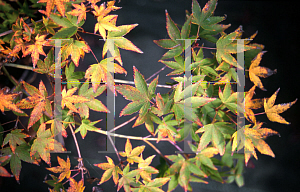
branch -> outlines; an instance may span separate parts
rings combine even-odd
[[[18,64],[10,63],[4,63],[4,66],[11,67],[19,68],[22,69],[29,70],[33,71],[33,67],[29,66],[22,65]]]

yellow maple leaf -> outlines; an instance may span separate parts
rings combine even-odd
[[[262,107],[263,105],[263,99],[252,99],[252,98],[255,93],[254,91],[256,86],[253,86],[247,93],[245,97],[245,114],[244,114],[247,120],[254,123],[254,124],[256,123],[256,119],[254,114],[252,110],[253,109],[257,109]]]
[[[45,52],[43,50],[43,46],[50,46],[50,44],[45,39],[46,35],[39,36],[39,34],[38,34],[35,39],[36,40],[35,44],[29,45],[28,44],[27,48],[23,54],[23,57],[28,56],[26,55],[31,54],[33,64],[33,68],[35,68],[36,65],[38,60],[39,60],[39,56],[40,54],[46,56]]]
[[[278,89],[270,98],[266,99],[264,99],[264,106],[265,112],[269,120],[274,122],[278,122],[284,124],[291,124],[284,119],[284,118],[277,114],[280,113],[281,113],[285,111],[293,105],[297,100],[297,98],[295,101],[288,103],[279,104],[274,106],[275,100],[280,89],[279,87]]]
[[[69,157],[67,157],[67,161],[65,161],[58,156],[57,157],[57,161],[58,159],[59,166],[56,167],[46,168],[48,170],[55,173],[60,173],[58,180],[56,183],[60,182],[65,178],[70,178],[71,173],[70,168],[71,166]]]
[[[265,78],[273,74],[276,74],[277,70],[270,70],[269,68],[257,66],[259,65],[262,58],[262,55],[267,51],[261,51],[251,62],[251,66],[250,64],[249,72],[250,80],[257,86],[261,89],[265,91],[267,90],[264,88],[262,83],[259,77],[261,77]]]
[[[117,15],[108,15],[112,10],[116,10],[121,8],[119,7],[115,7],[114,5],[114,1],[110,1],[109,3],[108,1],[108,6],[106,7],[105,3],[102,3],[99,8],[96,4],[92,7],[94,8],[93,14],[97,17],[98,24],[97,22],[94,29],[94,33],[96,33],[98,30],[103,39],[106,39],[106,30],[111,31],[119,31],[118,26],[117,28],[113,22],[114,19],[116,19]]]
[[[73,87],[75,88],[69,89],[67,92],[65,87],[62,92],[62,98],[61,105],[63,110],[66,105],[70,110],[71,110],[75,112],[79,113],[79,112],[73,104],[74,103],[82,103],[90,101],[90,100],[85,97],[76,95],[72,95],[76,92],[77,88],[78,87]]]
[[[143,159],[140,157],[139,156],[143,151],[145,147],[144,145],[136,147],[137,148],[132,149],[132,146],[129,139],[127,139],[127,141],[125,145],[125,152],[120,152],[120,155],[123,157],[127,157],[127,159],[128,163],[133,164],[134,162],[138,163],[142,161]]]

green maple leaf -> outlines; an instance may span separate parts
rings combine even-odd
[[[89,88],[89,84],[90,83],[87,82],[83,83],[78,92],[78,96],[82,96],[87,98],[91,100],[90,101],[83,103],[79,103],[74,105],[77,107],[78,106],[81,118],[89,118],[89,109],[99,112],[109,112],[105,105],[99,100],[95,98],[97,97],[103,93],[105,91],[106,87],[105,85],[101,85],[97,90],[95,93],[93,90],[93,88]]]
[[[221,32],[222,32],[226,29],[232,25],[228,24],[230,25],[217,24],[222,21],[227,17],[213,16],[213,14],[216,8],[217,0],[210,0],[210,1],[206,3],[206,4],[201,11],[200,4],[196,1],[198,0],[193,0],[192,5],[192,11],[193,15],[192,19],[192,23],[196,24],[201,27],[199,31],[199,36],[212,42],[214,43],[218,40],[213,36]]]
[[[199,85],[199,82],[196,83],[187,87],[182,91],[182,82],[179,82],[179,83],[176,88],[174,96],[174,104],[172,108],[172,111],[174,111],[175,117],[177,121],[180,121],[186,116],[184,115],[187,109],[191,111],[190,115],[186,117],[188,121],[192,121],[198,124],[198,125],[202,126],[202,124],[199,119],[196,113],[197,113],[197,108],[215,100],[215,98],[202,97],[198,96],[193,96],[194,95],[195,95]],[[184,104],[185,102],[190,103],[191,103],[191,109],[189,106],[186,110]],[[184,95],[192,93],[192,96],[193,97],[184,98]]]
[[[100,168],[101,169],[105,170],[99,183],[99,185],[105,182],[111,178],[111,176],[113,176],[113,180],[115,184],[117,184],[119,180],[119,174],[122,175],[123,173],[117,164],[116,166],[113,161],[110,157],[106,156],[106,158],[108,163],[104,163],[94,164],[94,166],[96,166]]]
[[[179,174],[177,178],[179,185],[184,188],[185,192],[186,191],[190,188],[189,184],[190,186],[189,182],[193,181],[194,182],[201,182],[206,183],[208,182],[204,181],[203,180],[193,176],[192,173],[196,176],[201,177],[207,177],[207,175],[197,166],[193,163],[193,159],[186,159],[180,154],[176,155],[170,155],[166,156],[167,158],[173,162],[175,163],[171,165],[169,169],[170,173],[170,175],[174,175]],[[169,191],[171,190],[170,187],[171,187],[169,184]],[[172,180],[176,179],[176,177],[171,179]]]
[[[219,97],[223,103],[228,109],[234,113],[237,113],[237,111],[242,112],[243,112],[243,110],[240,105],[237,105],[237,92],[232,93],[231,86],[231,84],[230,83],[226,83],[223,93],[221,90],[221,87],[219,87]]]
[[[129,171],[130,169],[130,167],[128,163],[127,166],[124,168],[122,177],[119,179],[117,191],[118,191],[123,187],[125,192],[131,192],[133,188],[130,186],[139,186],[140,184],[140,182],[137,183],[133,177],[137,175],[139,171],[140,170],[135,170]]]
[[[198,147],[198,151],[200,151],[206,148],[206,147],[211,141],[215,148],[217,148],[221,156],[224,154],[225,150],[225,138],[226,138],[233,133],[234,133],[234,129],[227,125],[229,124],[225,122],[215,122],[217,123],[213,123],[205,125],[201,128],[199,129],[194,133],[200,133],[204,132],[201,137],[200,140]]]
[[[33,142],[30,153],[31,156],[35,155],[37,153],[47,164],[51,165],[50,160],[50,152],[61,152],[65,151],[65,149],[62,145],[62,144],[57,141],[52,137],[54,137],[49,129],[46,130],[46,124],[44,123],[42,123],[39,128],[37,132],[37,137]]]
[[[177,26],[171,18],[166,9],[166,25],[168,36],[169,34],[170,39],[168,39],[154,40],[154,44],[155,43],[159,46],[165,49],[170,49],[169,51],[165,53],[161,59],[161,60],[166,59],[167,59],[178,56],[184,51],[184,43],[183,39],[188,39],[189,37],[191,25],[191,17],[190,15],[179,32],[179,30]]]
[[[124,37],[124,36],[137,26],[139,24],[133,24],[129,25],[123,25],[116,27],[120,30],[118,31],[108,31],[107,38],[109,41],[109,39],[113,39],[114,44],[113,46],[114,52],[114,56],[117,61],[122,65],[123,64],[119,50],[119,48],[127,50],[132,51],[139,53],[143,53],[140,49],[136,47],[133,43]],[[107,52],[109,48],[112,48],[112,44],[110,47],[108,41],[106,41],[105,42],[104,46],[103,44],[103,49],[102,56],[104,57]],[[109,51],[112,52],[112,50]]]
[[[96,128],[94,125],[102,120],[95,121],[93,122],[89,122],[91,121],[87,119],[83,119],[82,122],[82,123],[75,131],[75,133],[79,132],[79,130],[82,137],[82,139],[84,139],[87,133],[87,131],[96,131],[96,132],[101,128]]]
[[[67,89],[71,89],[73,87],[77,87],[77,89],[80,85],[79,80],[84,78],[85,74],[86,73],[82,71],[78,71],[74,72],[75,68],[75,66],[73,62],[71,62],[69,66],[66,66],[65,71],[65,73],[67,81]]]
[[[218,40],[216,43],[217,50],[216,54],[216,58],[219,64],[224,60],[224,61],[233,66],[243,70],[243,68],[242,67],[238,65],[236,59],[230,54],[232,54],[243,52],[251,49],[255,49],[258,47],[254,45],[247,45],[248,42],[244,44],[244,49],[237,50],[237,41],[234,40],[239,39],[241,39],[240,38],[242,34],[242,26],[239,26],[235,31],[227,35],[222,35]]]
[[[4,164],[10,163],[10,168],[17,181],[18,182],[19,182],[19,178],[22,166],[21,164],[21,160],[26,162],[34,164],[38,164],[38,163],[35,159],[31,157],[29,152],[30,150],[30,146],[29,146],[25,143],[24,143],[19,146],[16,147],[14,152],[13,153],[10,147],[8,147],[1,149],[1,151],[5,157],[7,155],[11,157],[5,161],[3,165],[4,167]]]
[[[82,20],[78,25],[77,22],[77,17],[73,16],[69,14],[66,14],[67,17],[62,17],[55,14],[51,14],[50,17],[54,22],[62,27],[60,30],[56,32],[52,39],[64,39],[69,38],[75,34],[77,32],[78,28],[79,27],[80,27],[84,24],[84,20]]]
[[[45,61],[39,60],[38,60],[37,64],[37,68],[36,68],[32,70],[38,73],[47,74],[48,74],[54,77],[55,66],[53,50],[55,49],[51,48],[46,57],[44,60]],[[61,65],[61,67],[63,67],[65,66],[67,62],[62,62]]]
[[[28,135],[20,132],[23,130],[19,129],[14,129],[16,130],[13,130],[9,133],[7,134],[5,138],[2,146],[7,145],[5,144],[9,143],[11,149],[14,154],[17,144],[20,145],[26,143],[24,139],[25,138],[29,137],[29,135]]]
[[[147,181],[143,180],[143,183],[145,183],[145,185],[141,185],[137,188],[133,188],[132,191],[135,192],[163,192],[163,190],[158,187],[162,187],[165,184],[171,179],[169,178],[157,178],[151,181]]]
[[[138,111],[139,111],[139,116],[141,117],[145,116],[148,111],[150,107],[150,101],[152,98],[155,91],[155,89],[157,82],[158,77],[152,81],[148,87],[144,78],[142,74],[134,67],[133,66],[134,72],[134,77],[135,87],[134,87],[127,85],[120,85],[116,86],[116,90],[125,97],[125,99],[133,101],[124,107],[119,116],[128,115],[132,114]]]

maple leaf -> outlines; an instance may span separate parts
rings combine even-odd
[[[237,92],[232,93],[231,85],[230,83],[226,83],[225,87],[222,93],[221,88],[220,86],[219,89],[219,97],[224,105],[231,111],[235,113],[240,112],[244,112],[240,105],[237,104]]]
[[[110,157],[106,156],[107,162],[109,163],[104,163],[94,164],[94,166],[96,166],[100,168],[101,169],[105,170],[99,183],[97,184],[99,185],[105,182],[111,178],[111,176],[113,176],[113,180],[115,184],[117,184],[119,180],[119,174],[122,175],[122,170],[118,167],[120,166],[115,165],[113,161]]]
[[[116,25],[112,23],[112,20],[116,18],[118,16],[116,15],[108,15],[112,10],[116,10],[121,8],[119,7],[112,6],[114,5],[114,1],[110,1],[109,3],[108,1],[108,6],[106,7],[105,3],[102,3],[99,8],[97,5],[93,5],[94,10],[93,13],[97,18],[97,22],[94,29],[94,33],[96,33],[98,30],[103,39],[106,39],[106,30],[111,31],[119,31],[118,27],[114,26]]]
[[[35,44],[29,45],[28,45],[26,50],[23,53],[23,57],[28,56],[26,55],[31,54],[33,64],[33,68],[35,68],[36,65],[38,60],[39,60],[39,56],[40,54],[46,56],[45,52],[43,50],[43,46],[50,46],[50,44],[45,39],[46,35],[41,35],[40,37],[39,33],[35,38]]]
[[[6,147],[2,149],[1,150],[1,154],[2,152],[3,156],[9,156],[9,159],[6,160],[7,164],[9,161],[10,165],[10,169],[12,173],[15,177],[16,180],[19,184],[19,178],[22,166],[21,160],[26,162],[38,165],[38,163],[33,157],[32,159],[29,152],[30,150],[30,146],[27,145],[27,142],[15,147],[15,152],[12,152],[11,148],[10,147]]]
[[[197,182],[202,182],[207,183],[207,182],[202,180],[191,175],[191,173],[195,174],[196,176],[203,177],[207,177],[207,176],[199,167],[194,164],[193,159],[186,159],[180,154],[176,155],[167,155],[166,158],[167,158],[173,162],[175,163],[171,165],[169,169],[170,173],[170,175],[174,175],[178,173],[179,173],[178,180],[179,185],[183,187],[186,192],[189,185],[189,182],[194,180],[196,178],[197,180]]]
[[[44,112],[50,117],[52,117],[52,108],[50,102],[47,98],[48,94],[44,84],[41,80],[39,84],[39,89],[38,89],[31,85],[23,81],[22,83],[26,91],[30,96],[18,102],[17,105],[18,106],[23,109],[28,109],[33,108],[32,112],[31,113],[28,125],[28,129],[41,118]]]
[[[117,60],[122,66],[122,60],[120,55],[119,48],[126,49],[124,50],[134,51],[138,53],[143,53],[140,49],[136,47],[133,43],[124,37],[123,36],[130,32],[133,28],[134,28],[139,24],[132,24],[130,25],[123,25],[116,27],[120,30],[118,31],[108,31],[107,36],[108,41],[106,41],[104,42],[102,55],[103,59],[106,53],[107,53],[108,49],[111,49],[113,46],[114,55],[113,55],[116,61]],[[109,39],[112,39],[114,43],[114,46],[109,45]],[[115,19],[111,21],[113,22],[111,23],[115,24],[116,19]],[[110,50],[108,51],[112,52],[112,50]]]
[[[55,173],[60,173],[58,180],[56,183],[60,182],[65,178],[69,179],[71,174],[70,168],[71,166],[69,157],[67,157],[67,161],[65,161],[58,156],[57,157],[57,161],[58,159],[59,166],[56,167],[46,168],[48,170]]]
[[[278,122],[284,124],[291,124],[288,122],[283,118],[277,113],[281,113],[285,111],[293,105],[297,100],[297,99],[294,101],[289,103],[279,104],[274,106],[275,100],[280,89],[279,87],[278,89],[270,98],[266,99],[264,99],[264,106],[265,112],[269,120],[274,122]]]
[[[119,65],[115,63],[109,63],[109,59],[107,58],[102,60],[97,64],[92,64],[87,70],[84,78],[91,79],[92,84],[93,88],[93,91],[96,92],[98,87],[100,86],[100,82],[114,82],[113,77],[112,75],[107,75],[108,72],[113,73],[127,74],[127,71]],[[110,64],[114,66],[113,71],[112,71],[110,66],[108,69],[107,65],[111,65]],[[108,87],[113,91],[111,92],[115,92],[114,89],[114,87]],[[109,68],[109,72],[108,70]]]
[[[76,108],[72,103],[82,103],[90,101],[90,100],[85,97],[76,95],[72,95],[76,92],[77,88],[78,87],[73,87],[75,88],[69,89],[67,92],[65,87],[62,92],[62,102],[61,100],[62,110],[66,106],[71,110],[75,112],[79,113],[79,112]]]
[[[54,50],[55,49],[51,48],[46,57],[44,60],[45,61],[39,60],[38,60],[37,64],[37,68],[33,69],[34,72],[45,74],[45,73],[53,77],[54,78],[55,63],[54,60],[54,53],[53,55]],[[64,67],[67,63],[67,61],[61,63],[61,67]]]
[[[10,55],[15,55],[19,58],[18,54],[21,49],[23,54],[25,53],[25,47],[26,49],[25,43],[22,38],[15,38],[14,40],[16,44],[13,49],[10,53]]]
[[[45,18],[43,15],[43,23],[47,32],[53,35],[55,34],[55,30],[54,29],[58,27],[60,27],[55,23],[57,22],[55,22],[49,18]]]
[[[259,65],[262,58],[262,55],[267,51],[263,51],[259,53],[258,54],[251,62],[250,69],[249,67],[249,72],[250,80],[257,86],[262,90],[266,91],[266,90],[263,86],[261,80],[258,78],[261,77],[265,78],[273,74],[276,74],[277,70],[270,70],[269,68],[257,66]]]
[[[234,129],[227,125],[229,124],[225,122],[215,122],[217,123],[213,123],[205,125],[201,128],[196,131],[195,133],[200,133],[204,132],[201,137],[200,140],[198,147],[198,151],[200,151],[205,148],[211,141],[213,145],[213,146],[217,148],[218,149],[221,156],[224,154],[225,150],[225,137],[230,134],[231,135],[234,131]]]
[[[51,176],[52,180],[45,180],[44,182],[53,187],[54,187],[53,189],[49,189],[49,192],[60,192],[61,190],[65,191],[65,190],[62,183],[58,183],[57,180],[58,182],[58,178],[51,174],[48,174]]]
[[[132,191],[135,192],[145,191],[146,192],[146,191],[157,192],[163,192],[163,190],[158,187],[161,187],[165,184],[171,179],[169,178],[157,178],[151,181],[142,180],[144,181],[142,182],[146,184],[145,185],[141,185],[137,188],[133,188]]]
[[[202,126],[202,124],[199,119],[196,113],[197,112],[197,108],[215,100],[215,98],[202,97],[198,96],[194,96],[199,86],[200,81],[196,83],[187,87],[183,90],[183,82],[179,82],[175,90],[174,97],[174,104],[172,108],[172,111],[174,111],[175,117],[177,121],[183,121],[181,120],[185,118],[185,113],[187,109],[191,111],[191,115],[187,116],[187,120],[192,121],[196,123],[200,126]],[[191,103],[191,109],[190,107],[186,108],[184,103]],[[184,98],[186,94],[191,94],[192,96],[193,97]]]
[[[252,99],[254,92],[256,86],[253,86],[247,93],[245,97],[245,116],[247,120],[256,124],[256,119],[254,114],[252,110],[253,109],[257,109],[262,107],[263,105],[263,99]]]
[[[216,54],[216,58],[219,64],[221,64],[222,60],[223,60],[229,64],[242,70],[244,69],[240,66],[238,64],[236,60],[231,54],[234,53],[239,53],[248,50],[252,49],[256,49],[257,47],[253,45],[244,45],[244,49],[242,50],[237,50],[237,42],[234,40],[239,38],[241,38],[240,37],[242,33],[242,26],[239,26],[235,31],[227,35],[224,35],[220,37],[216,43],[217,50]]]
[[[3,177],[11,177],[12,175],[2,166],[0,166],[0,176]],[[10,158],[10,156],[1,156],[0,159],[0,165]]]
[[[273,152],[269,146],[263,139],[269,136],[276,134],[278,134],[278,132],[271,129],[265,128],[261,128],[261,127],[263,123],[257,123],[257,124],[252,127],[254,128],[250,128],[251,125],[247,125],[235,132],[232,136],[233,140],[232,145],[232,153],[236,150],[238,151],[244,147],[245,161],[246,166],[252,154],[257,160],[257,154],[256,156],[255,147],[260,153],[271,156],[274,158],[275,156]]]
[[[47,3],[46,7],[46,11],[42,10],[38,10],[42,13],[48,16],[49,17],[51,11],[54,7],[55,5],[57,9],[62,16],[66,15],[65,14],[65,7],[64,3],[69,2],[69,0],[39,0],[38,3]]]
[[[78,182],[78,184],[72,177],[68,179],[70,180],[70,186],[67,190],[67,192],[84,192],[84,190],[85,188],[83,179]]]
[[[166,26],[167,32],[170,38],[171,39],[168,39],[154,40],[154,44],[155,43],[159,46],[165,49],[171,49],[165,53],[160,60],[167,59],[178,56],[183,52],[184,48],[184,46],[188,46],[189,45],[184,45],[182,40],[179,39],[187,39],[189,35],[190,31],[191,23],[191,16],[187,19],[182,28],[180,32],[177,26],[171,18],[166,9]]]
[[[78,103],[80,115],[83,118],[89,118],[89,109],[100,112],[109,112],[109,111],[103,103],[99,100],[95,98],[102,94],[105,91],[106,87],[105,85],[101,85],[97,90],[95,93],[93,90],[93,88],[89,88],[89,84],[87,80],[85,83],[83,83],[78,92],[78,96],[82,96],[87,98],[91,100],[90,101],[85,103]]]
[[[82,123],[75,131],[75,133],[79,132],[79,130],[82,137],[82,139],[84,139],[87,133],[87,131],[93,131],[98,132],[96,131],[100,130],[100,128],[96,128],[94,125],[102,120],[95,121],[93,122],[89,122],[91,121],[87,119],[83,119],[82,122]]]
[[[5,109],[6,108],[12,110],[19,113],[25,113],[17,107],[13,102],[13,100],[20,94],[16,93],[6,94],[5,88],[2,88],[0,91],[0,101],[1,99],[0,105],[0,109],[3,114]]]
[[[62,55],[62,59],[63,61],[67,59],[70,54],[71,56],[71,58],[74,63],[78,68],[79,65],[79,61],[80,57],[84,57],[85,53],[87,53],[90,51],[90,47],[87,45],[85,41],[79,41],[72,39],[70,39],[64,43],[64,45],[61,50]]]
[[[86,11],[87,13],[85,5],[82,2],[79,6],[79,4],[72,4],[73,8],[74,7],[76,8],[71,11],[67,13],[69,13],[74,16],[78,16],[78,18],[77,25],[82,19],[86,20]]]
[[[138,163],[143,160],[139,156],[143,151],[145,147],[144,145],[136,147],[133,149],[132,150],[132,146],[129,139],[127,139],[125,146],[125,152],[120,152],[119,154],[123,157],[127,157],[127,159],[128,163],[133,164],[134,162]]]
[[[22,133],[21,134],[22,129],[14,129],[16,130],[12,130],[10,133],[9,132],[6,136],[3,142],[2,147],[8,143],[9,143],[11,149],[14,154],[15,152],[15,151],[17,144],[20,145],[26,143],[24,139],[25,138],[30,137],[29,135]]]
[[[134,179],[133,177],[136,176],[139,171],[137,170],[133,170],[129,172],[130,168],[129,164],[127,164],[127,165],[123,170],[123,174],[121,178],[119,179],[117,191],[118,191],[123,187],[125,192],[131,192],[133,188],[130,186],[136,186],[137,184],[137,183]]]
[[[65,151],[65,148],[63,147],[61,143],[60,143],[54,139],[50,129],[47,129],[46,131],[46,123],[42,123],[39,128],[37,132],[37,137],[33,142],[33,143],[31,147],[30,155],[32,156],[36,153],[38,153],[42,160],[43,159],[47,164],[51,165],[50,158],[50,152],[61,152]]]
[[[171,114],[164,117],[162,121],[160,120],[154,120],[158,125],[157,129],[156,130],[154,135],[156,135],[158,132],[157,142],[155,143],[157,143],[163,138],[168,137],[171,142],[175,143],[175,138],[173,137],[179,138],[180,136],[177,131],[173,126],[178,125],[178,121],[177,121],[173,119],[172,121],[173,114]]]
[[[153,155],[149,157],[144,160],[143,161],[142,153],[141,156],[142,162],[141,160],[138,164],[138,168],[139,172],[137,177],[135,178],[138,180],[139,180],[139,176],[141,176],[145,181],[150,182],[151,180],[151,175],[154,174],[158,174],[159,172],[158,170],[153,167],[149,166],[149,163],[150,165],[152,161],[155,156],[156,155]]]
[[[155,92],[155,87],[157,83],[158,78],[154,79],[149,85],[149,87],[148,87],[143,75],[137,70],[135,66],[133,66],[135,87],[134,87],[127,85],[120,85],[116,86],[116,90],[124,96],[126,100],[131,100],[132,102],[126,105],[121,112],[119,116],[128,115],[132,114],[138,111],[139,111],[139,116],[140,118],[144,117],[147,113],[149,108],[150,108],[150,99],[152,99],[153,95]]]
[[[196,0],[192,0],[192,12],[193,14],[192,23],[196,24],[202,28],[199,28],[199,36],[202,38],[206,39],[211,42],[216,43],[217,39],[214,36],[222,32],[226,29],[231,26],[230,24],[226,25],[221,24],[217,24],[225,19],[227,17],[213,16],[217,4],[217,0],[211,0],[206,3],[206,4],[201,11],[201,9],[199,4]]]

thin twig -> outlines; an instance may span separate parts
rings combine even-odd
[[[14,80],[10,74],[9,74],[4,65],[3,64],[2,68],[4,72],[11,82],[16,86],[18,85],[18,82]]]
[[[78,158],[79,164],[83,165],[82,160],[81,154],[77,140],[77,139],[73,130],[73,128],[71,124],[69,124],[69,127],[72,133],[73,138],[75,143],[78,154]],[[84,179],[84,175],[83,170],[80,169],[82,177],[83,181]]]
[[[153,144],[148,141],[144,139],[143,141],[145,142],[155,150],[161,157],[165,159],[166,163],[167,162],[170,166],[171,164],[167,158],[156,148]]]
[[[0,37],[7,35],[15,31],[11,30],[7,30],[9,31],[6,31],[0,34]],[[36,23],[39,22],[43,21],[43,19],[36,21]],[[29,25],[28,23],[28,26],[32,26],[33,24],[34,23],[30,23]]]
[[[18,64],[10,63],[5,63],[2,65],[9,67],[13,67],[27,70],[31,70],[32,72],[33,68],[34,67],[22,65]]]
[[[110,135],[107,135],[107,136],[109,139],[115,151],[118,158],[119,162],[121,162],[121,159],[117,150],[112,139]]]
[[[165,66],[158,71],[145,80],[147,82],[149,80],[162,71],[167,67]]]
[[[112,132],[126,125],[132,121],[137,118],[138,115],[135,116],[127,121],[121,124],[110,130],[108,131],[111,132]]]

